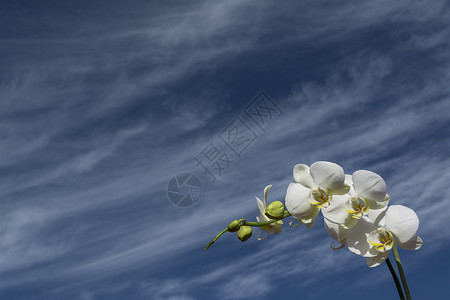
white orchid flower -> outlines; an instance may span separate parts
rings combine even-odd
[[[419,219],[415,212],[411,209],[401,205],[394,205],[384,209],[370,211],[368,215],[360,219],[355,226],[349,229],[347,236],[347,244],[350,251],[361,256],[366,257],[366,262],[369,267],[374,267],[380,265],[388,256],[395,242],[400,247],[406,250],[416,250],[420,248],[423,242],[421,238],[416,235],[419,225]]]
[[[324,224],[327,231],[335,240],[345,244],[345,239],[349,228],[353,227],[358,221],[362,217],[368,214],[371,209],[383,209],[389,202],[390,196],[386,194],[386,184],[383,178],[379,175],[373,172],[365,170],[359,170],[350,175],[345,174],[345,184],[350,186],[349,192],[344,195],[338,195],[334,197],[332,202],[328,208],[322,211],[324,218]]]
[[[290,183],[287,190],[285,201],[286,207],[293,217],[299,220],[300,224],[303,223],[309,228],[313,226],[315,219],[319,213],[321,208],[326,208],[331,203],[332,195],[341,194],[345,194],[350,188],[344,184],[345,177],[344,170],[338,165],[334,163],[323,161],[313,163],[310,168],[304,164],[297,164],[293,171],[294,183]]]
[[[273,185],[270,185],[265,187],[264,192],[264,202],[262,201],[257,197],[254,198],[256,198],[260,214],[256,218],[258,222],[267,222],[273,220],[271,219],[265,215],[267,204],[267,198],[268,192],[272,186]],[[282,226],[283,222],[280,220],[274,223],[261,227],[261,231],[257,239],[262,240],[269,236],[269,234],[273,231],[274,234],[279,234],[282,230]],[[261,233],[266,230],[266,234],[265,236],[261,238]]]

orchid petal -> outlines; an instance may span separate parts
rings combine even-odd
[[[352,175],[348,174],[345,174],[344,184],[345,183],[347,185],[352,186],[353,184]]]
[[[314,186],[314,181],[310,173],[310,169],[307,165],[303,164],[298,164],[294,166],[293,173],[294,181],[298,183],[303,185],[305,187],[312,189]]]
[[[314,224],[316,218],[320,211],[320,209],[315,206],[313,206],[313,210],[311,214],[307,216],[301,218],[301,220],[305,225],[306,228],[311,228]]]
[[[334,189],[330,188],[329,190],[330,194],[335,195],[343,195],[348,194],[351,188],[349,185],[347,185],[344,183],[341,188],[338,189]]]
[[[368,241],[367,237],[372,231],[376,230],[376,226],[372,223],[365,216],[358,221],[356,225],[349,229],[346,240],[350,251],[358,255],[366,257],[372,257],[377,255],[372,251],[370,251],[372,247]]]
[[[273,227],[273,233],[276,234],[277,234],[281,233],[282,229],[282,223],[280,224],[276,224],[278,223],[277,221]]]
[[[312,164],[310,168],[310,172],[315,184],[327,188],[337,190],[341,189],[344,185],[345,176],[344,171],[341,166],[331,162],[321,161]]]
[[[371,221],[377,226],[384,226],[384,219],[387,208],[386,206],[385,208],[379,209],[370,209],[368,213],[368,216]]]
[[[258,207],[260,214],[264,215],[265,214],[266,206],[258,197],[254,197],[256,198]]]
[[[350,216],[344,224],[340,224],[346,229],[349,229],[353,227],[357,223],[359,219],[351,217]]]
[[[398,242],[405,243],[415,236],[419,226],[419,220],[417,214],[411,209],[402,205],[393,205],[388,208],[386,212],[385,219],[385,225],[392,233]]]
[[[310,202],[312,198],[311,194],[311,190],[298,183],[290,183],[287,190],[286,194],[285,201],[286,208],[292,216],[298,220],[308,216],[314,212],[315,208]]]
[[[265,214],[261,214],[257,217],[256,218],[258,222],[267,222],[271,220],[272,219],[268,218]]]
[[[326,230],[331,237],[335,240],[340,242],[344,241],[347,235],[348,231],[348,229],[346,229],[341,225],[337,223],[324,219],[324,225]]]
[[[367,257],[366,259],[366,263],[368,267],[374,267],[378,266],[387,259],[389,255],[389,251],[385,251],[387,252],[379,253],[377,256],[373,257]]]
[[[411,238],[411,239],[404,243],[402,243],[399,241],[398,240],[396,241],[399,247],[406,250],[416,250],[420,249],[423,243],[423,241],[419,236],[415,235]]]
[[[331,202],[330,206],[325,209],[322,210],[322,214],[323,214],[325,218],[332,222],[337,223],[345,223],[348,218],[349,218],[349,214],[346,209],[346,203],[349,199],[351,197],[347,196],[334,196]]]
[[[347,193],[348,194],[351,196],[356,196],[356,194],[353,183],[352,177],[353,176],[349,174],[345,174],[345,178],[344,183],[345,186],[349,186],[349,189]]]
[[[267,206],[267,198],[268,192],[272,186],[273,185],[269,185],[265,187],[264,192],[264,202],[266,208]]]
[[[386,194],[386,196],[384,200],[382,201],[377,201],[369,199],[366,198],[366,200],[371,209],[380,209],[385,208],[388,204],[390,200],[390,196]]]
[[[379,175],[373,172],[365,170],[359,170],[353,173],[352,178],[355,190],[358,195],[363,197],[368,200],[381,201],[385,201],[386,191],[386,184],[383,178]]]

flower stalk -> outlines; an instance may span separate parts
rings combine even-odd
[[[260,227],[266,226],[276,222],[280,220],[272,220],[265,222],[248,222],[244,219],[240,219],[239,221],[241,225],[241,226]],[[215,243],[222,235],[229,231],[228,227],[224,229],[212,239],[210,243],[205,247],[204,251],[207,251],[211,245]],[[286,211],[281,219],[285,219],[286,218],[291,217],[291,214]]]
[[[399,255],[396,245],[395,241],[392,248],[394,255],[395,259],[400,276],[401,280],[406,296],[407,300],[411,300],[412,299],[411,296],[404,271],[402,265]]]
[[[387,264],[392,276],[396,286],[399,296],[401,300],[405,300],[405,297],[402,288],[401,284],[395,271],[388,257],[386,260],[386,264]]]

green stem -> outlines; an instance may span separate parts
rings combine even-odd
[[[258,227],[262,227],[276,222],[283,219],[290,217],[292,215],[288,212],[286,213],[285,213],[281,219],[277,220],[272,220],[265,222],[247,222],[245,221],[241,224],[245,226]]]
[[[400,276],[401,280],[406,296],[407,300],[411,300],[412,299],[410,293],[406,279],[406,277],[402,266],[397,248],[395,242],[394,243],[392,249],[393,251],[397,266]]]
[[[208,249],[217,239],[228,231],[228,228],[224,228],[226,229],[223,229],[220,233],[216,235],[210,243],[205,247],[204,251],[208,250]]]
[[[405,300],[405,297],[402,290],[402,287],[398,278],[397,274],[396,274],[394,269],[388,257],[386,260],[386,264],[387,264],[392,276],[394,281],[397,288],[398,293],[401,300]]]
[[[273,220],[265,222],[246,222],[245,219],[240,219],[239,221],[241,224],[241,226],[262,227],[276,222],[280,220]],[[216,235],[210,243],[205,247],[204,251],[208,250],[211,245],[218,240],[218,238],[224,234],[228,231],[228,228],[224,228],[220,233]],[[282,219],[284,219],[290,217],[291,215],[290,213],[286,211]]]

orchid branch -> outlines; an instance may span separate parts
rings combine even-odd
[[[396,245],[395,241],[392,248],[396,262],[399,272],[402,283],[406,296],[407,300],[411,300],[412,299],[410,293],[409,288],[407,283],[406,278],[402,265],[399,255]]]
[[[393,278],[394,282],[395,282],[398,293],[401,300],[405,300],[405,297],[403,292],[402,287],[398,278],[397,274],[396,274],[394,269],[388,257],[386,260],[386,264],[387,264]]]
[[[240,226],[260,227],[266,226],[279,221],[279,220],[291,217],[291,215],[289,212],[285,211],[281,219],[266,221],[268,222],[248,222],[244,219],[240,219],[238,222],[240,223]],[[228,227],[224,229],[212,239],[210,243],[205,247],[204,251],[207,251],[211,245],[217,241],[221,236],[227,232],[229,232],[229,228]]]

